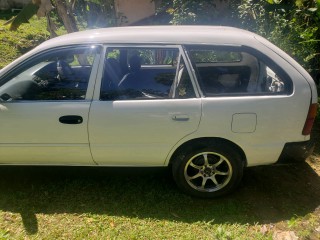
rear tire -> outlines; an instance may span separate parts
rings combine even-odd
[[[224,195],[233,191],[241,181],[243,173],[243,162],[239,154],[231,147],[223,145],[215,146],[193,151],[185,154],[179,154],[174,161],[172,167],[173,177],[176,183],[181,190],[190,195],[203,198],[212,198]]]

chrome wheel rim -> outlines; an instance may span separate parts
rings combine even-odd
[[[214,192],[219,190],[225,187],[229,183],[232,176],[232,167],[228,159],[222,155],[214,152],[202,152],[195,155],[187,161],[184,170],[184,176],[187,182],[192,188],[202,192]]]

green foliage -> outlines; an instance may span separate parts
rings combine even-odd
[[[249,0],[243,0],[241,4],[238,5],[238,18],[241,25],[237,25],[239,26],[257,33],[265,37],[274,43],[288,53],[304,66],[313,76],[315,78],[319,77],[320,65],[320,43],[320,1],[300,0],[277,0],[268,0],[261,3],[261,1]]]
[[[113,50],[107,49],[109,50],[106,57],[109,58],[113,58],[118,60],[119,62],[120,55],[120,51],[117,49],[111,49]]]
[[[9,233],[7,231],[0,229],[0,240],[4,240],[9,239]]]
[[[22,24],[20,28],[16,31],[10,31],[7,26],[3,26],[4,20],[0,20],[0,40],[1,44],[0,51],[0,69],[8,64],[21,55],[30,50],[41,43],[49,38],[49,34],[46,30],[46,19],[38,19],[34,17],[30,19],[30,24]]]
[[[204,50],[192,50],[191,48],[190,52],[192,59],[197,63],[208,63],[221,62],[219,63],[228,62],[237,62],[241,61],[241,55],[239,52],[235,52],[216,50],[212,50],[208,49]]]
[[[76,0],[73,9],[77,17],[77,22],[85,28],[94,28],[105,27],[116,26],[117,23],[114,0]]]
[[[204,0],[200,1],[194,0],[174,0],[172,1],[166,0],[162,1],[162,5],[159,11],[164,11],[171,15],[171,19],[170,23],[175,25],[186,24],[210,24],[217,19],[218,13],[212,0]]]

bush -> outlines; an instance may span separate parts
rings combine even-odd
[[[34,18],[30,20],[30,23],[23,24],[17,31],[10,31],[8,26],[4,26],[5,21],[0,19],[0,39],[1,43],[0,54],[0,69],[7,65],[15,59],[38,45],[49,38],[49,34],[46,29],[46,19],[40,19]]]
[[[240,20],[240,27],[253,31],[263,36],[287,52],[309,71],[317,83],[319,83],[320,71],[320,28],[320,1],[300,0],[268,0],[263,2],[254,0],[243,0],[241,4],[233,4],[237,7],[235,16]]]

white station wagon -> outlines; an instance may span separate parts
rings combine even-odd
[[[188,26],[152,26],[148,27],[127,27],[92,30],[64,35],[45,42],[21,57],[0,71],[0,165],[57,165],[171,167],[176,184],[186,193],[200,197],[216,197],[232,191],[240,181],[245,167],[270,164],[287,161],[304,160],[312,150],[310,134],[317,108],[317,93],[314,81],[302,67],[285,53],[263,38],[247,31],[226,27]]]

